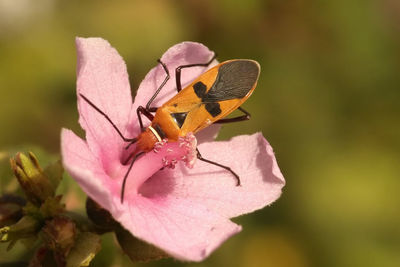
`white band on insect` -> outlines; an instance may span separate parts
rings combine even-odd
[[[159,142],[163,141],[162,140],[162,139],[158,133],[153,127],[150,126],[148,127],[156,137]]]

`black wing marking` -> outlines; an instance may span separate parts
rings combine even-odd
[[[207,88],[205,84],[200,81],[193,85],[193,86],[195,94],[200,98],[203,98],[206,93]]]
[[[246,96],[248,92],[252,89],[258,78],[260,69],[258,64],[254,61],[250,60],[236,60],[222,65],[219,69],[217,77],[214,83],[210,89],[202,98],[202,102],[216,102],[225,100],[236,99],[240,99]]]
[[[207,102],[209,103],[205,103],[205,108],[208,112],[208,113],[214,117],[218,116],[222,112],[220,106],[221,105],[217,102]]]

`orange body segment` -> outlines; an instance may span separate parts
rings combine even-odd
[[[215,122],[225,117],[238,108],[244,102],[245,102],[255,89],[259,75],[260,67],[256,61],[250,60],[230,60],[219,64],[201,75],[189,85],[168,101],[158,108],[150,127],[138,137],[138,148],[143,151],[149,151],[154,147],[155,143],[165,138],[170,142],[177,141],[180,136],[184,136],[190,133],[195,133]]]

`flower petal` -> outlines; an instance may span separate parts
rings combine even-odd
[[[63,165],[66,170],[78,183],[89,196],[103,207],[109,210],[111,209],[111,196],[108,184],[108,180],[111,180],[104,172],[100,162],[94,157],[87,144],[80,138],[71,131],[67,129],[62,129],[61,136],[61,150]]]
[[[175,75],[175,70],[178,66],[199,63],[207,63],[212,57],[215,54],[205,46],[199,43],[191,42],[183,42],[168,49],[161,58],[162,62],[165,63],[169,71],[170,78],[151,105],[153,107],[159,107],[177,93]],[[145,106],[166,77],[166,73],[161,65],[157,64],[146,76],[140,85],[136,95],[132,111],[131,112],[131,120],[137,119],[136,110],[139,105]],[[182,69],[181,82],[183,88],[197,77],[208,69],[217,64],[215,59],[209,67],[191,67]],[[149,123],[146,119],[143,123]],[[133,130],[134,131],[138,132],[138,128]]]
[[[178,163],[176,171],[166,168],[162,171],[157,172],[161,167],[174,166],[177,161],[185,158],[188,165],[193,164],[196,153],[196,139],[192,136],[191,141],[167,143],[142,156],[134,163],[127,179],[125,197],[125,202],[121,203],[120,195],[122,183],[129,166],[120,164],[122,157],[130,151],[123,151],[124,142],[109,122],[82,98],[78,97],[80,123],[86,132],[87,143],[68,130],[62,130],[62,154],[65,168],[78,182],[87,194],[107,210],[128,230],[137,237],[159,247],[179,259],[197,261],[204,259],[225,240],[242,229],[228,219],[267,206],[278,198],[285,183],[284,179],[278,167],[271,147],[260,133],[249,136],[240,136],[225,142],[205,142],[214,139],[219,129],[218,124],[199,134],[199,148],[205,158],[230,167],[241,177],[242,186],[236,186],[236,181],[231,173],[217,166],[200,161],[191,170]],[[125,64],[122,59],[106,40],[95,38],[85,39],[77,38],[78,56],[78,78],[77,87],[78,95],[83,94],[110,118],[126,137],[135,137],[139,132],[136,110],[139,105],[145,106],[166,76],[161,64],[152,69],[141,84],[136,97],[134,105],[132,105],[128,77]],[[175,68],[181,65],[207,62],[214,54],[207,48],[199,43],[184,42],[169,49],[161,59],[168,67],[171,78],[151,105],[157,107],[176,94]],[[182,69],[182,83],[183,87],[206,70],[206,66]],[[215,60],[209,67],[216,64]]]
[[[216,137],[217,137],[222,125],[220,124],[215,123],[205,128],[196,134],[196,136],[198,144],[201,144],[206,142],[210,142],[214,141]]]
[[[159,247],[175,257],[184,260],[199,261],[205,258],[223,242],[232,235],[240,231],[241,227],[218,215],[203,206],[185,199],[171,198],[154,198],[150,199],[134,194],[127,205],[120,203],[119,195],[117,196],[114,191],[119,185],[102,171],[101,166],[97,160],[92,154],[85,142],[69,130],[63,129],[61,138],[62,142],[61,148],[63,157],[63,163],[66,169],[77,181],[83,189],[92,199],[111,212],[114,218],[135,236]]]
[[[109,175],[105,173],[98,159],[94,157],[87,144],[70,130],[63,129],[61,136],[61,151],[63,159],[63,164],[67,171],[79,184],[86,193],[94,200],[105,208],[111,211],[118,205],[112,205],[112,203],[120,203],[120,199],[123,179],[130,165],[120,165],[118,172],[113,175],[119,179],[112,179]],[[152,151],[147,153],[136,161],[131,170],[127,179],[126,188],[125,199],[127,204],[135,205],[133,198],[136,197],[138,189],[148,178],[163,167],[171,166],[171,162],[175,162],[182,157],[187,157],[191,154],[195,153],[196,138],[183,138],[179,142],[167,143],[160,148],[159,151]]]
[[[86,132],[86,139],[90,149],[101,161],[107,172],[119,159],[123,142],[121,138],[109,122],[97,111],[79,96],[80,93],[85,96],[107,115],[120,130],[125,134],[132,105],[131,91],[125,63],[118,53],[106,40],[99,38],[77,38],[76,43],[78,55],[77,80],[78,106],[80,116],[79,121],[82,127]]]
[[[240,176],[241,186],[236,186],[236,181],[232,174],[221,168],[198,160],[193,169],[188,169],[183,166],[178,166],[177,171],[165,170],[157,173],[143,185],[139,192],[148,197],[161,196],[167,195],[186,198],[203,205],[222,215],[230,218],[254,211],[270,204],[278,198],[285,183],[276,161],[272,148],[261,133],[250,135],[244,135],[232,138],[230,141],[212,142],[199,145],[199,149],[205,158],[230,167]]]
[[[201,261],[206,257],[228,238],[241,230],[241,227],[222,217],[201,205],[193,201],[182,198],[168,197],[148,198],[137,196],[134,200],[134,205],[130,205],[128,211],[126,210],[116,219],[128,230],[137,237],[162,249],[174,257],[182,260],[197,261]]]

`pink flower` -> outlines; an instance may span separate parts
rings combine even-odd
[[[196,145],[193,139],[183,140],[189,146],[189,151],[180,148],[179,143],[168,143],[157,152],[151,151],[136,161],[127,180],[124,204],[120,200],[121,183],[128,166],[121,163],[126,145],[108,121],[78,96],[79,121],[86,134],[86,140],[82,140],[71,131],[66,129],[62,129],[61,146],[64,166],[89,196],[112,214],[114,218],[135,236],[164,250],[175,258],[192,261],[200,261],[205,258],[228,238],[241,230],[241,226],[232,222],[230,218],[254,211],[270,204],[278,198],[285,183],[278,166],[272,149],[261,133],[236,137],[228,141],[213,141],[219,127],[213,125],[197,135],[198,147],[203,157],[231,167],[240,177],[242,185],[238,187],[232,174],[223,169],[197,160],[192,169],[179,162],[174,169],[169,168],[159,169],[166,163],[162,160],[172,150],[174,154],[169,159],[178,159],[194,149],[189,145]],[[126,137],[135,137],[140,132],[136,111],[139,105],[145,105],[165,76],[164,70],[158,65],[150,71],[141,84],[133,105],[126,66],[123,60],[114,48],[105,40],[98,38],[77,38],[76,43],[78,52],[77,91],[87,97],[109,116]],[[170,70],[171,78],[152,105],[158,107],[176,93],[174,73],[175,68],[180,65],[205,62],[211,58],[213,53],[200,43],[184,42],[171,47],[161,58]],[[182,85],[186,84],[204,72],[206,68],[196,67],[182,70]]]

